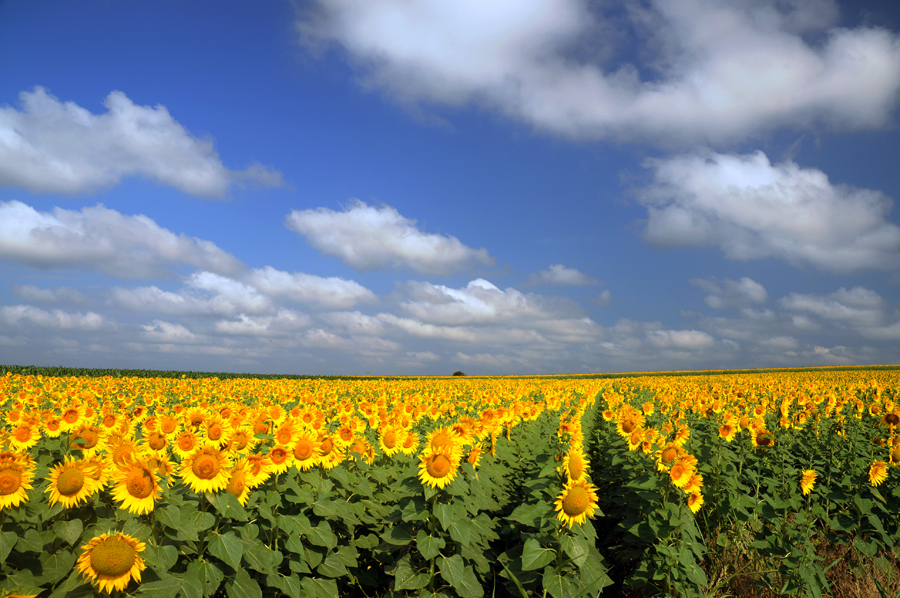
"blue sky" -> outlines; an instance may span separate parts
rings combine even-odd
[[[582,0],[419,1],[365,0],[241,2],[135,3],[6,0],[0,14],[0,363],[309,374],[516,374],[900,363],[900,241],[897,110],[900,88],[900,12],[892,3],[815,0],[665,0],[589,2]]]

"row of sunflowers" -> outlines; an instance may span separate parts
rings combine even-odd
[[[595,596],[610,582],[589,518],[595,516],[598,497],[588,474],[583,428],[601,385],[595,380],[518,379],[317,381],[53,377],[6,375],[0,381],[0,591],[14,596],[72,596],[110,594],[201,597],[224,592],[231,596],[367,596],[382,595],[481,596],[499,586],[514,594],[548,590],[557,597],[584,590]]]

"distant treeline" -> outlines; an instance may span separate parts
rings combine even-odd
[[[0,365],[0,375],[13,374],[35,376],[39,375],[57,377],[101,377],[174,378],[197,379],[207,378],[230,379],[280,379],[365,380],[373,379],[390,380],[429,378],[433,376],[340,376],[277,374],[225,373],[186,371],[172,371],[137,369],[108,369],[34,366]],[[551,378],[606,379],[646,376],[685,376],[741,374],[781,373],[828,371],[881,371],[900,370],[900,365],[841,366],[794,368],[737,369],[719,370],[648,372],[574,374],[564,374],[541,376]],[[520,376],[503,376],[510,378],[528,378],[533,376],[522,375]],[[480,376],[465,376],[469,378],[477,378]]]

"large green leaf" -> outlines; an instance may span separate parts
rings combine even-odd
[[[521,559],[522,561],[522,569],[526,571],[538,569],[544,567],[556,558],[556,552],[547,548],[543,548],[536,539],[530,538],[525,543]]]
[[[55,521],[52,528],[58,537],[66,542],[70,545],[74,546],[79,542],[83,529],[83,523],[81,519],[75,519],[67,521]]]
[[[415,590],[424,588],[430,582],[430,576],[426,573],[417,572],[411,565],[409,553],[398,561],[393,572],[394,578],[394,590]]]
[[[235,570],[239,570],[243,551],[243,545],[239,538],[232,532],[228,532],[225,534],[219,534],[213,535],[208,544],[208,549],[210,553],[229,565]]]
[[[438,562],[441,575],[456,591],[459,595],[465,598],[474,598],[484,596],[484,590],[478,581],[471,566],[466,565],[460,555],[454,555],[451,557],[439,557]]]
[[[225,492],[211,493],[206,495],[210,502],[222,516],[240,521],[246,521],[250,518],[236,496],[227,491]]]
[[[257,581],[251,578],[245,570],[241,569],[236,574],[233,580],[226,584],[226,592],[230,598],[262,598],[262,591]]]
[[[446,545],[446,541],[441,538],[428,535],[424,530],[419,530],[417,534],[416,541],[417,547],[420,553],[426,560],[430,560],[436,558],[440,552]]]
[[[224,577],[223,573],[217,566],[210,562],[206,561],[193,561],[187,568],[185,576],[182,579],[182,592],[186,595],[192,598],[197,595],[188,593],[196,588],[196,581],[199,581],[201,596],[209,597],[213,595],[219,587]]]

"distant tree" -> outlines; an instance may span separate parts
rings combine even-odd
[[[465,376],[464,372],[460,371],[457,371],[453,373],[453,376]]]

